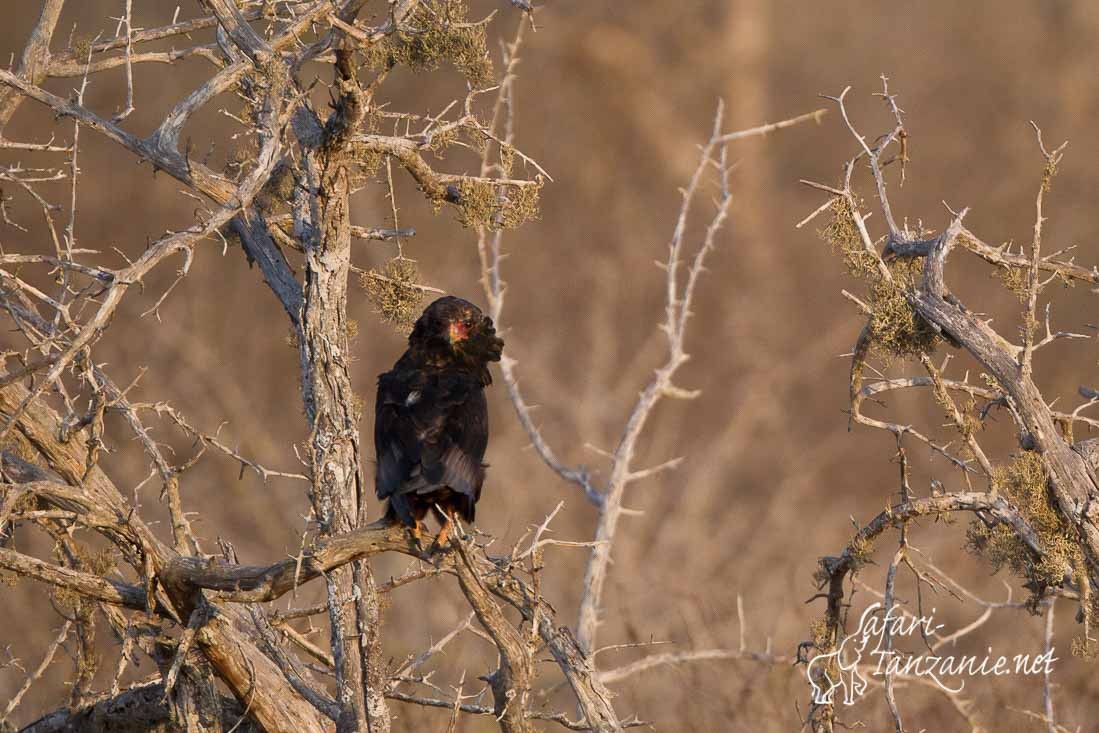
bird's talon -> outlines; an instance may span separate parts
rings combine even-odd
[[[425,550],[422,538],[422,529],[418,521],[414,526],[409,528],[409,532],[412,538],[414,546],[421,555],[425,554]]]

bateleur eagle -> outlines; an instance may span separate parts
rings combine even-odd
[[[456,515],[472,523],[485,476],[484,456],[488,440],[488,417],[484,388],[492,383],[487,363],[500,360],[504,341],[497,337],[492,320],[469,301],[447,295],[430,304],[417,321],[409,337],[408,348],[391,370],[379,376],[375,411],[376,495],[387,503],[386,517],[407,526],[419,543],[425,515],[431,510],[443,525],[435,544],[442,547]]]

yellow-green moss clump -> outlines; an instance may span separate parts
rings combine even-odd
[[[447,150],[458,141],[461,131],[459,127],[449,127],[436,132],[432,133],[428,148],[434,153],[437,158],[445,158],[445,154]]]
[[[913,289],[922,275],[923,258],[898,260],[888,265],[893,277],[893,284],[879,278],[871,284],[869,303],[872,309],[870,322],[874,345],[879,354],[886,358],[896,357],[907,358],[934,351],[939,337],[930,324],[913,310],[904,293]]]
[[[1006,266],[995,269],[994,275],[1000,280],[1004,287],[1015,295],[1021,302],[1025,302],[1028,297],[1029,275],[1029,268]]]
[[[357,190],[369,184],[377,174],[385,160],[385,154],[367,145],[353,145],[355,166],[352,170],[352,189]],[[383,119],[377,106],[371,105],[364,122],[364,130],[369,134],[377,134],[381,131]]]
[[[817,650],[816,656],[828,654],[836,649],[835,628],[828,622],[827,618],[822,618],[813,619],[809,626],[810,638],[813,648]],[[811,666],[811,669],[815,668],[815,682],[820,685],[821,679],[826,675],[832,679],[838,678],[841,672],[838,665],[838,660],[833,656]]]
[[[381,152],[370,150],[362,150],[356,155],[355,164],[352,170],[351,186],[354,192],[376,181],[376,177],[385,159],[385,155]]]
[[[933,351],[938,341],[938,335],[927,321],[914,312],[905,294],[914,289],[922,276],[923,258],[902,258],[888,264],[892,283],[882,277],[877,254],[868,250],[863,242],[851,203],[846,197],[838,196],[832,201],[830,222],[817,234],[832,246],[833,250],[843,256],[845,266],[851,274],[867,283],[870,318],[871,342],[875,352],[884,359],[906,358]]]
[[[1046,586],[1060,586],[1066,575],[1071,575],[1080,552],[1072,531],[1059,514],[1049,487],[1048,474],[1040,456],[1033,452],[1024,452],[1015,456],[1009,465],[995,469],[992,478],[992,486],[1016,507],[1036,533],[1044,552],[1043,558],[1038,562],[1011,527],[999,523],[990,527],[977,520],[972,522],[967,533],[967,548],[988,560],[996,572],[1005,566],[1031,582],[1037,596]]]
[[[1099,656],[1099,643],[1094,639],[1086,639],[1082,637],[1075,637],[1071,643],[1071,651],[1074,656],[1086,659],[1093,659]]]
[[[838,196],[832,200],[831,211],[832,215],[827,225],[818,231],[818,235],[832,246],[834,252],[842,254],[845,266],[852,274],[861,279],[866,279],[878,276],[877,267],[877,257],[864,247],[851,204],[846,197]]]
[[[489,180],[463,179],[453,186],[457,192],[458,222],[466,228],[482,226],[492,230],[513,229],[538,216],[541,181],[532,182],[528,185],[503,184],[504,194],[500,196],[498,189],[501,185]]]
[[[420,312],[420,306],[425,293],[417,284],[419,273],[414,260],[397,257],[387,262],[382,270],[371,269],[360,276],[360,282],[383,319],[403,329],[410,329]]]
[[[847,565],[846,573],[855,574],[865,565],[870,562],[873,554],[873,541],[857,533],[845,550]],[[831,582],[833,569],[842,558],[830,557],[820,558],[814,578],[818,588],[823,588]]]
[[[810,624],[809,629],[812,642],[819,651],[826,652],[832,648],[834,641],[834,635],[832,627],[824,616],[813,620]]]
[[[93,45],[93,40],[90,36],[84,35],[78,35],[71,41],[71,49],[75,60],[81,63],[87,62],[91,53]]]
[[[443,61],[451,63],[476,88],[487,86],[493,78],[493,67],[488,53],[485,29],[485,23],[469,23],[468,8],[464,0],[428,0],[419,4],[404,27],[413,30],[403,30],[373,45],[366,54],[366,61],[372,68],[379,69],[402,65],[416,71],[429,71],[437,69]]]
[[[499,159],[501,169],[506,176],[511,176],[514,167],[515,155],[515,148],[508,144],[500,144]]]

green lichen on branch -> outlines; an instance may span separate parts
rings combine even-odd
[[[994,274],[1001,282],[1005,288],[1011,292],[1022,302],[1026,302],[1028,298],[1029,268],[1009,266],[1004,266],[997,269]]]
[[[402,329],[409,329],[420,313],[420,306],[424,296],[424,291],[417,283],[419,272],[415,261],[401,257],[397,257],[387,262],[381,271],[374,269],[361,273],[359,282],[383,319]]]
[[[837,196],[831,201],[831,217],[828,224],[817,232],[820,237],[831,245],[834,252],[842,254],[846,269],[859,279],[867,279],[877,275],[877,257],[865,248],[855,216],[855,211],[850,200],[844,196]],[[857,206],[862,202],[856,201]]]
[[[466,228],[484,227],[491,230],[513,229],[538,216],[541,185],[540,179],[528,185],[502,184],[487,180],[473,179],[463,179],[453,185],[457,194],[455,201],[458,211],[458,222]]]
[[[886,360],[896,357],[907,358],[934,351],[939,339],[938,334],[927,321],[913,310],[906,296],[906,292],[914,289],[922,274],[923,259],[907,259],[894,261],[889,266],[893,279],[892,284],[879,277],[870,284],[869,303],[872,309],[870,324],[875,351]]]
[[[860,534],[856,535],[845,549],[843,558],[829,557],[823,557],[819,559],[817,569],[813,576],[818,588],[824,588],[831,583],[835,569],[840,561],[846,560],[846,572],[853,575],[872,560],[873,550],[873,541]]]
[[[444,159],[447,150],[458,141],[462,130],[460,127],[448,127],[432,133],[428,147],[437,158]]]
[[[1002,285],[1022,302],[1026,302],[1028,295],[1029,278],[1030,268],[1005,264],[1001,264],[994,269],[992,276],[1000,280]],[[958,236],[958,244],[969,249],[974,249],[974,242],[965,232]],[[1010,241],[1003,244],[1002,248],[1010,253],[1012,244]]]
[[[1082,619],[1082,635],[1073,639],[1071,649],[1074,656],[1088,659],[1092,659],[1099,655],[1099,641],[1092,636],[1091,631],[1099,606],[1099,601],[1095,597],[1091,584],[1086,562],[1081,552],[1075,557],[1075,573],[1074,578],[1077,587],[1080,591],[1080,607]]]
[[[515,148],[511,145],[505,143],[500,145],[499,153],[500,167],[504,175],[511,176],[513,171],[515,156]]]
[[[832,200],[830,222],[817,234],[831,245],[834,251],[842,255],[845,267],[854,276],[868,284],[867,303],[871,309],[870,318],[871,345],[876,354],[888,362],[896,357],[908,358],[933,351],[940,338],[930,324],[913,310],[905,294],[915,288],[922,275],[923,258],[898,259],[888,264],[892,277],[892,283],[883,278],[879,266],[879,256],[865,247],[851,199],[845,196],[838,196]]]
[[[376,151],[365,151],[355,159],[355,165],[352,169],[351,183],[353,190],[358,190],[376,181],[377,174],[385,158],[383,153]]]
[[[1093,659],[1099,656],[1099,643],[1094,639],[1086,639],[1082,637],[1076,637],[1072,640],[1071,649],[1073,656],[1088,659]],[[1095,613],[1093,608],[1092,613]]]
[[[354,159],[355,164],[352,169],[352,190],[358,190],[373,181],[386,157],[382,151],[365,146],[360,146]],[[364,131],[369,134],[378,134],[382,126],[382,118],[376,106],[371,106],[365,117],[363,127]]]
[[[838,679],[841,672],[836,655],[826,656],[835,651],[837,647],[837,637],[838,629],[825,617],[813,619],[809,626],[810,638],[809,643],[817,652],[810,661],[816,660],[809,668],[810,678],[813,682],[819,685],[827,679]]]
[[[1004,288],[1013,294],[1021,303],[1027,303],[1029,296],[1029,286],[1030,270],[1029,266],[1002,265],[997,267],[992,275],[1000,281]],[[1053,278],[1061,283],[1064,287],[1069,288],[1075,287],[1075,281],[1064,273],[1059,271],[1053,274]]]
[[[1055,150],[1052,155],[1048,156],[1041,180],[1041,190],[1043,194],[1050,192],[1053,178],[1058,174],[1058,165],[1061,159],[1061,155]]]
[[[1046,587],[1061,585],[1066,575],[1071,575],[1081,552],[1072,530],[1059,513],[1049,486],[1048,473],[1040,456],[1033,452],[1024,452],[1015,456],[1009,464],[994,469],[991,486],[1013,504],[1035,532],[1044,553],[1041,559],[1037,559],[1012,528],[1000,523],[990,526],[978,520],[972,522],[967,533],[967,549],[989,561],[996,572],[1005,567],[1028,581],[1037,599]]]
[[[822,617],[814,619],[810,624],[809,628],[811,641],[814,647],[824,653],[831,651],[834,647],[835,628],[829,623],[827,618]]]
[[[488,53],[486,35],[486,23],[469,23],[468,8],[465,0],[428,0],[419,4],[400,31],[373,45],[366,54],[367,64],[376,69],[390,68],[397,65],[405,66],[414,71],[434,71],[445,61],[451,63],[474,88],[482,88],[491,82],[493,75],[492,63]]]
[[[942,378],[941,372],[932,364],[928,361],[925,366],[932,380],[932,394],[936,403],[943,411],[947,419],[955,425],[962,437],[966,440],[983,428],[983,424],[978,416],[978,407],[976,399],[970,398],[959,408],[951,397]],[[975,457],[971,448],[968,444],[964,447],[965,453],[971,457]]]
[[[73,58],[81,62],[85,62],[88,60],[92,50],[94,39],[90,36],[82,34],[76,36],[70,44],[70,48]]]

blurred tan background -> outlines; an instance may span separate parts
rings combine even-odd
[[[893,194],[897,213],[938,229],[947,221],[942,202],[972,208],[967,224],[988,241],[1029,241],[1041,162],[1028,121],[1039,122],[1049,143],[1072,141],[1047,207],[1048,250],[1075,244],[1081,263],[1099,262],[1095,208],[1099,170],[1096,136],[1099,5],[1084,0],[902,3],[777,1],[669,3],[640,0],[629,3],[548,2],[537,12],[538,32],[527,36],[517,89],[518,144],[551,172],[540,219],[507,236],[505,339],[546,436],[565,460],[600,469],[601,459],[583,443],[610,450],[638,391],[661,358],[662,273],[651,262],[664,256],[683,186],[720,96],[726,100],[730,130],[810,112],[850,83],[852,115],[871,137],[888,129],[877,77],[884,72],[907,114],[911,161],[906,186]],[[643,440],[644,465],[685,455],[679,471],[631,487],[625,503],[645,515],[625,519],[616,543],[600,644],[665,641],[674,645],[606,652],[598,664],[611,668],[651,652],[738,644],[737,596],[743,596],[748,646],[790,656],[822,609],[812,578],[818,556],[839,553],[854,528],[884,507],[897,485],[891,437],[847,427],[847,358],[862,323],[839,289],[858,289],[815,233],[823,218],[798,231],[794,225],[824,200],[797,179],[834,182],[855,145],[833,113],[819,126],[805,126],[736,146],[735,210],[699,293],[681,385],[704,390],[702,400],[661,405]],[[210,431],[270,468],[298,470],[291,446],[305,438],[295,356],[280,307],[239,251],[211,242],[199,249],[191,273],[154,318],[135,319],[174,277],[168,267],[130,302],[97,353],[123,385],[148,368],[132,398],[169,401]],[[787,731],[797,729],[809,699],[803,668],[745,662],[709,662],[649,671],[619,686],[616,707],[667,731]],[[165,230],[189,222],[196,204],[174,182],[84,131],[78,245],[135,254]],[[301,483],[239,475],[237,464],[210,455],[184,479],[181,491],[209,551],[218,535],[231,540],[244,562],[266,562],[296,551],[308,506]],[[493,388],[489,478],[477,520],[505,546],[564,500],[555,536],[590,540],[595,515],[578,491],[549,472],[530,449],[502,389]],[[482,303],[474,235],[422,201],[402,177],[399,184],[400,223],[419,231],[405,246],[431,284]],[[397,660],[453,627],[466,613],[453,582],[416,583],[394,593],[384,621],[387,650]],[[54,628],[44,588],[25,581],[0,593],[0,642],[27,666],[36,664]],[[1056,706],[1066,726],[1088,730],[1099,689],[1093,665],[1069,656],[1073,609],[1059,604]],[[972,680],[966,688],[985,727],[1009,732],[1045,729],[1013,708],[1041,708],[1038,681],[1006,678]],[[176,69],[144,64],[135,70],[136,111],[125,126],[143,134],[207,73],[208,65],[198,59]],[[914,532],[914,542],[985,598],[1003,600],[1003,580],[962,550],[965,524],[926,523]],[[403,337],[377,318],[358,290],[349,307],[360,328],[355,347],[357,389],[372,404],[375,377],[401,353]],[[1013,336],[1019,304],[982,268],[957,255],[949,279],[964,301]],[[1078,384],[1098,385],[1092,344],[1051,349],[1037,361],[1043,388],[1073,405]],[[386,88],[395,110],[435,111],[464,90],[457,74],[396,74]],[[1040,652],[1042,620],[1007,610],[978,634],[971,647],[1011,654]],[[574,624],[584,551],[552,550],[544,588],[565,623]],[[69,36],[113,35],[123,2],[70,1],[53,46]],[[904,688],[900,706],[912,730],[970,730],[941,695]],[[437,684],[454,684],[462,668],[482,675],[496,662],[485,644],[474,640],[451,649],[437,664]],[[11,0],[0,36],[0,60],[19,52],[37,14],[37,1]],[[70,136],[71,126],[25,103],[8,132],[19,140]],[[147,471],[137,446],[121,439],[103,464],[124,488],[136,485]],[[891,398],[888,414],[934,431],[944,420],[926,394]],[[22,724],[66,699],[64,658],[14,721]],[[1076,287],[1053,312],[1061,328],[1099,322],[1094,296]],[[96,76],[85,98],[90,107],[109,115],[124,104],[122,72]],[[17,203],[12,210],[32,231],[0,230],[6,252],[44,247],[34,211]],[[357,196],[356,224],[387,226],[388,204],[379,185]],[[913,444],[914,488],[924,494],[932,471],[955,489],[959,477]],[[394,703],[397,730],[443,730],[446,718]],[[843,715],[879,731],[888,725],[880,690]],[[188,129],[199,152],[230,129],[215,108]],[[135,25],[148,27],[170,18],[175,3],[136,1]],[[944,598],[934,600],[950,630],[979,616],[979,609]],[[475,4],[475,13],[499,7],[493,37],[512,34],[519,15],[504,2]],[[393,255],[391,244],[360,242],[357,263],[366,268]],[[0,702],[17,690],[23,673],[0,669]],[[160,516],[155,489],[144,490],[142,512]],[[185,455],[192,447],[165,428],[157,434]],[[473,162],[456,154],[439,165],[473,171]],[[33,154],[3,154],[2,161],[43,165]],[[885,568],[871,566],[862,577],[880,588]],[[46,87],[67,95],[77,80],[51,80]],[[381,578],[405,566],[389,559],[376,567]],[[367,456],[372,456],[370,416],[361,424]],[[464,720],[462,730],[491,730],[491,721]],[[988,437],[1003,459],[1011,436]],[[959,376],[969,364],[959,354],[951,370]]]

